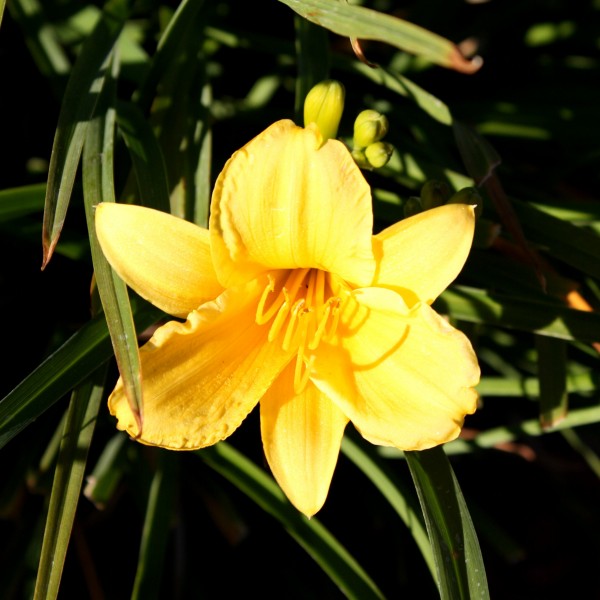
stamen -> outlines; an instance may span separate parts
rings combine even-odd
[[[296,395],[300,394],[306,387],[315,359],[315,355],[311,355],[307,361],[305,355],[307,333],[306,328],[303,328],[301,343],[296,357],[296,361],[294,373],[294,391]]]
[[[271,342],[274,340],[280,331],[290,311],[291,303],[289,295],[287,290],[285,287],[282,289],[282,293],[285,299],[274,320],[269,331],[268,337],[268,341]]]
[[[278,297],[273,303],[269,309],[265,312],[265,307],[267,296],[275,290],[275,278],[270,274],[267,275],[269,281],[263,292],[257,308],[255,321],[258,325],[262,325],[268,322],[279,309],[283,302],[283,298]]]
[[[332,307],[331,314],[333,318],[328,331],[323,335],[323,339],[328,340],[332,338],[336,331],[339,323],[340,313],[341,298],[337,297],[328,299],[328,305]]]
[[[303,298],[302,298],[295,303],[291,312],[290,319],[287,327],[282,345],[283,350],[287,351],[291,348],[293,339],[296,337],[294,334],[297,328],[295,326],[299,316],[300,311],[303,309],[305,302]]]
[[[306,275],[311,269],[305,268],[303,269],[294,269],[292,273],[286,282],[284,287],[288,289],[290,297],[290,301],[293,303],[295,299],[299,289]]]
[[[331,304],[329,300],[325,306],[325,310],[318,323],[317,328],[308,346],[309,349],[312,350],[316,349],[318,345],[321,340],[328,320],[331,312]]]
[[[332,291],[329,284],[328,274],[324,270],[313,268],[289,270],[287,278],[268,308],[269,296],[278,288],[276,276],[268,273],[268,282],[261,296],[256,313],[256,323],[262,325],[271,322],[267,337],[269,342],[279,341],[284,352],[297,352],[294,376],[294,388],[296,393],[302,392],[307,384],[315,357],[314,352],[323,340],[329,340],[335,335],[339,322],[342,299],[338,297],[327,297]]]
[[[310,372],[313,366],[315,358],[312,354],[306,364],[304,364],[304,359],[300,351],[297,356],[294,375],[294,391],[296,395],[299,395],[305,388],[310,376]],[[305,367],[303,372],[302,366]]]

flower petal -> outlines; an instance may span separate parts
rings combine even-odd
[[[114,269],[126,283],[142,296],[164,311],[175,316],[184,317],[205,302],[216,298],[223,290],[216,278],[210,254],[209,235],[207,230],[163,212],[139,206],[111,203],[101,203],[96,208],[95,218],[97,235],[104,254]]]
[[[410,306],[420,300],[431,304],[435,299],[456,277],[462,268],[468,256],[472,243],[475,219],[473,207],[462,204],[451,204],[425,211],[395,224],[374,236],[374,249],[378,263],[373,286],[387,287],[401,293]]]
[[[143,384],[143,429],[140,435],[124,393],[121,380],[109,399],[109,409],[119,420],[118,426],[143,443],[174,449],[193,449],[208,446],[230,435],[250,412],[291,358],[278,345],[267,342],[268,327],[256,325],[255,314],[258,300],[267,282],[265,277],[239,288],[226,291],[214,301],[207,303],[191,313],[185,323],[170,322],[157,330],[149,342],[141,348]]]
[[[280,375],[261,400],[261,427],[264,450],[271,469],[278,483],[294,506],[308,517],[314,515],[325,502],[339,453],[343,433],[348,420],[334,403],[317,389],[310,381],[300,395],[294,393],[294,363],[292,362]]]
[[[303,129],[284,119],[274,124],[233,155],[218,178],[212,198],[210,227],[212,255],[219,280],[224,287],[244,282],[267,270],[312,267],[336,273],[348,281],[370,281],[375,267],[372,250],[372,213],[370,189],[345,146],[340,141],[330,140],[323,144],[320,134],[314,126]]]
[[[347,302],[339,327],[339,345],[323,344],[314,366],[312,379],[319,388],[332,398],[365,438],[376,444],[393,446],[405,450],[421,450],[452,440],[459,434],[465,415],[474,412],[478,396],[473,388],[479,381],[479,369],[475,355],[466,336],[452,327],[425,303],[409,311],[399,296],[391,290],[368,288],[354,292],[355,303]],[[330,377],[331,366],[335,364],[342,374],[338,377]]]

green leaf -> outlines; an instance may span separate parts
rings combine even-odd
[[[262,470],[227,443],[221,442],[216,445],[197,452],[200,458],[235,485],[262,508],[278,520],[290,534],[308,553],[340,588],[347,597],[358,600],[380,599],[384,597],[374,583],[355,560],[335,538],[314,518],[309,520],[298,512],[287,500],[275,481]]]
[[[135,175],[139,191],[138,202],[146,206],[170,213],[169,187],[163,154],[152,128],[135,105],[118,102],[117,107],[117,125],[131,156]]]
[[[405,452],[405,456],[412,474],[423,512],[436,563],[440,596],[442,600],[469,600],[489,598],[486,574],[476,534],[465,502],[457,480],[443,449],[439,446],[428,450],[417,452]]]
[[[58,97],[63,91],[62,80],[68,73],[71,67],[69,59],[60,44],[54,27],[44,13],[43,5],[37,0],[13,0],[9,6],[9,12],[22,29],[29,48],[37,67],[44,76],[50,80]]]
[[[111,268],[104,256],[97,238],[95,227],[95,206],[102,202],[115,202],[113,167],[115,121],[115,111],[112,105],[114,98],[114,80],[109,77],[102,95],[97,114],[87,127],[83,157],[83,187],[84,203],[96,284],[106,318],[118,366],[123,380],[125,392],[132,411],[141,427],[142,388],[141,384],[140,363],[136,333],[126,285]]]
[[[42,211],[44,207],[44,201],[46,186],[45,184],[33,184],[4,190],[0,191],[0,223]]]
[[[490,292],[463,286],[454,286],[443,293],[436,301],[435,306],[438,312],[447,313],[455,318],[470,322],[483,323],[522,330],[560,339],[593,342],[600,340],[600,314],[568,308],[558,302],[533,300],[522,297]]]
[[[333,65],[341,69],[357,73],[369,80],[385,88],[411,100],[432,118],[445,125],[452,125],[453,118],[447,105],[439,99],[406,77],[398,73],[394,73],[387,69],[382,67],[375,69],[361,62],[334,55],[332,59]]]
[[[466,60],[453,43],[425,29],[401,19],[360,6],[351,5],[341,1],[323,0],[280,0],[301,16],[314,23],[343,36],[347,37],[382,41],[405,51],[425,58],[436,64],[466,73],[473,73],[479,69],[482,63],[481,59]]]
[[[479,433],[473,440],[457,439],[444,445],[444,450],[448,455],[453,454],[471,453],[491,448],[531,436],[541,436],[548,433],[547,430],[542,429],[539,418],[535,418],[512,425],[495,428]],[[571,409],[565,419],[555,425],[552,431],[557,431],[591,424],[600,423],[600,406],[594,405],[587,408]],[[394,448],[381,448],[380,453],[387,458],[401,458],[402,453]]]
[[[112,356],[112,348],[104,314],[100,315],[87,323],[35,369],[5,397],[0,402],[0,448],[57,401],[71,391],[102,364]],[[138,328],[142,330],[154,323],[162,313],[146,303],[144,303],[134,311]]]
[[[126,443],[129,437],[122,432],[118,432],[107,442],[103,449],[101,454],[87,479],[87,483],[83,492],[86,497],[100,510],[104,509],[116,490],[118,485],[122,478],[125,471],[125,463]]]
[[[60,113],[51,156],[46,194],[43,230],[43,267],[46,266],[52,255],[63,226],[76,175],[88,121],[92,116],[105,79],[105,75],[109,59],[128,14],[127,0],[109,0],[105,6],[98,23],[84,44],[80,55],[73,69],[68,83]]]
[[[54,477],[34,595],[34,600],[52,600],[57,598],[64,563],[80,494],[89,449],[101,400],[103,395],[106,369],[102,368],[73,393],[68,412]]]
[[[559,422],[565,418],[568,412],[567,375],[567,346],[565,341],[542,336],[535,336],[535,340],[538,354],[538,374],[540,389],[540,423],[544,429],[552,428]]]
[[[389,471],[386,465],[372,447],[365,448],[351,440],[345,435],[342,441],[341,450],[372,482],[391,505],[410,531],[434,579],[436,576],[434,559],[431,545],[427,536],[422,517],[411,496],[412,491],[405,488]]]
[[[131,596],[132,600],[151,600],[160,597],[160,586],[169,528],[171,524],[171,512],[175,493],[177,488],[175,479],[177,462],[174,453],[167,451],[159,451],[157,469],[153,477],[148,497],[148,501],[142,535],[140,551],[133,592]]]
[[[295,103],[295,123],[303,123],[304,101],[309,91],[318,83],[329,78],[329,46],[327,32],[323,29],[304,19],[296,17],[294,22],[296,34],[296,53],[298,69],[298,74],[296,78]]]

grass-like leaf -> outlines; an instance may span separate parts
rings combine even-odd
[[[473,73],[479,69],[482,63],[481,59],[467,60],[452,42],[423,28],[403,20],[360,6],[329,0],[280,0],[304,18],[333,32],[347,37],[382,41],[405,51],[425,58],[436,64],[466,73]]]
[[[54,477],[34,595],[34,600],[51,600],[57,599],[62,572],[82,485],[88,450],[91,443],[97,414],[104,389],[105,368],[101,368],[73,393],[68,412]]]
[[[456,286],[444,292],[436,302],[436,306],[439,311],[449,313],[455,318],[471,322],[491,324],[540,334],[561,339],[594,342],[600,340],[600,314],[572,309],[550,301],[545,302],[460,286]]]
[[[540,388],[540,421],[543,428],[552,428],[559,422],[565,418],[568,412],[567,375],[567,343],[563,340],[555,339],[543,336],[536,336],[535,340],[538,354],[538,373]]]
[[[432,449],[419,452],[404,452],[412,474],[424,515],[437,569],[438,579],[437,583],[442,600],[472,600],[489,598],[486,574],[476,534],[463,496],[451,466],[442,448],[438,446]]]
[[[116,358],[123,381],[126,394],[133,413],[137,418],[141,429],[142,393],[140,366],[137,338],[126,285],[111,268],[103,254],[98,241],[95,228],[95,206],[101,202],[115,202],[113,168],[114,141],[115,127],[115,110],[112,105],[115,96],[105,92],[114,88],[111,77],[99,104],[101,109],[87,127],[83,158],[83,186],[84,202],[96,283],[106,318]]]
[[[108,60],[128,14],[127,0],[109,0],[97,24],[89,38],[84,42],[81,53],[72,71],[62,104],[51,156],[46,194],[43,229],[43,267],[47,264],[51,257],[62,230],[76,175],[84,140],[87,124],[93,113],[101,90],[104,83]]]
[[[430,542],[427,535],[422,517],[410,494],[415,492],[407,489],[391,474],[373,447],[365,448],[352,441],[347,435],[343,438],[341,450],[373,483],[394,509],[411,533],[434,579],[436,575],[435,568],[435,563]]]
[[[117,106],[117,125],[124,139],[132,159],[133,168],[139,191],[138,203],[165,212],[170,212],[169,189],[162,150],[150,126],[139,109],[134,105],[120,102]]]
[[[151,483],[142,535],[140,551],[133,592],[131,596],[132,600],[152,600],[160,597],[160,583],[166,548],[167,536],[171,522],[171,510],[176,489],[175,480],[177,462],[175,454],[168,452],[159,452],[158,466]]]
[[[16,188],[12,188],[0,191],[0,223],[24,216],[42,211],[44,207],[44,201],[46,186],[45,184],[34,184]]]
[[[45,360],[6,396],[0,402],[0,448],[57,401],[68,393],[112,356],[112,348],[104,315],[99,315],[86,324]],[[137,325],[142,330],[156,321],[162,313],[144,302],[135,312]]]
[[[225,442],[221,442],[215,446],[201,450],[197,453],[207,464],[229,480],[261,507],[279,521],[291,535],[309,554],[339,587],[348,598],[359,600],[379,599],[383,597],[375,584],[347,551],[320,523],[315,517],[309,520],[298,512],[288,501],[273,479],[242,454]]]

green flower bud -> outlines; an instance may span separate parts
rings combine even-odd
[[[428,180],[423,186],[421,190],[421,201],[424,210],[427,210],[444,205],[451,195],[451,190],[448,184],[445,182],[437,180]]]
[[[388,120],[386,116],[374,110],[364,110],[359,114],[354,123],[354,134],[353,143],[355,148],[365,148],[371,144],[380,141],[387,133],[389,125]]]
[[[460,203],[475,206],[475,214],[477,218],[481,215],[483,207],[483,200],[477,188],[473,187],[465,187],[460,190],[451,196],[447,203],[449,204],[454,203]]]
[[[422,212],[421,202],[420,198],[415,196],[410,196],[406,201],[403,206],[404,217],[410,217]]]
[[[369,165],[374,168],[380,168],[386,165],[390,159],[394,149],[391,144],[379,141],[371,144],[365,148],[364,153]]]
[[[305,127],[312,123],[316,123],[323,138],[323,142],[336,137],[344,106],[345,92],[344,86],[339,82],[332,80],[327,80],[319,83],[312,88],[307,95],[304,104],[304,123]]]

